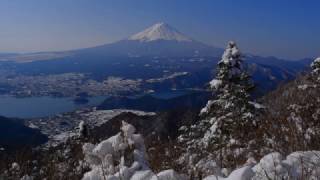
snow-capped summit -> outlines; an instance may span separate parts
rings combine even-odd
[[[159,22],[161,23],[157,23],[141,32],[138,33],[130,37],[128,40],[137,40],[142,42],[146,42],[158,40],[171,40],[180,41],[178,42],[185,41],[190,42],[193,40],[192,39],[186,36],[174,28],[167,24],[163,22]]]
[[[76,52],[84,53],[87,54],[87,53],[96,55],[97,54],[102,55],[106,57],[118,57],[122,56],[137,57],[147,56],[170,57],[183,57],[218,56],[223,53],[223,49],[210,46],[196,40],[190,38],[169,25],[165,23],[161,22],[154,25],[128,38],[112,43],[85,49]]]

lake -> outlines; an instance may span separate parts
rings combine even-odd
[[[80,104],[74,103],[73,98],[67,98],[45,97],[32,97],[20,98],[8,96],[0,96],[0,115],[8,117],[27,118],[43,117],[48,116],[54,115],[58,113],[68,112],[73,111],[80,108],[92,106],[96,106],[103,102],[107,98],[104,96],[88,97],[89,102],[85,104]]]
[[[51,116],[59,113],[70,112],[85,107],[96,106],[102,103],[107,97],[107,96],[88,97],[89,102],[85,104],[78,104],[73,101],[75,99],[68,97],[48,97],[50,96],[42,97],[30,97],[20,98],[8,96],[0,96],[0,116],[10,117],[25,118],[35,118],[40,117]],[[169,91],[154,92],[149,95],[161,99],[169,99],[185,95],[194,91],[191,90],[173,90]],[[135,96],[132,98],[137,98],[146,94]]]
[[[174,98],[188,94],[193,92],[195,91],[189,90],[173,90],[169,91],[163,91],[150,93],[150,95],[156,98],[161,99],[169,99]]]

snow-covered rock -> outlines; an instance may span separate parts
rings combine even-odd
[[[320,151],[303,151],[299,152],[294,152],[287,156],[286,159],[283,159],[283,156],[278,153],[271,153],[263,157],[257,165],[252,170],[256,173],[252,180],[258,180],[281,179],[295,179],[293,180],[302,179],[308,179],[312,180],[320,177]]]
[[[143,171],[139,171],[135,172],[133,176],[132,176],[130,180],[146,180],[155,179],[154,176],[155,178],[155,174],[150,170],[147,170]]]
[[[265,155],[259,162],[259,163],[252,167],[255,162],[251,160],[249,164],[242,167],[231,172],[228,177],[223,177],[216,174],[208,176],[203,180],[278,180],[282,179],[289,180],[300,180],[298,179],[315,180],[320,177],[320,151],[301,151],[299,152],[294,152],[289,155],[285,158],[279,153],[275,152]]]
[[[15,163],[12,163],[11,168],[12,171],[19,171],[20,170],[20,166],[17,162],[13,162]]]
[[[243,167],[238,169],[234,171],[226,178],[214,175],[209,176],[203,179],[204,180],[249,180],[254,176],[254,172],[252,171],[251,166],[245,166]]]
[[[277,152],[273,153],[271,153],[263,157],[260,161],[253,169],[255,171],[256,175],[255,174],[255,179],[267,179],[267,177],[272,178],[270,179],[275,179],[278,177],[276,176],[281,176],[285,177],[287,176],[286,172],[286,168],[283,166],[282,162],[283,158],[281,154]]]
[[[24,175],[20,180],[33,180],[34,178],[33,177],[28,175]]]
[[[157,174],[157,176],[158,180],[187,180],[188,178],[186,176],[178,174],[178,173],[171,169],[167,170],[165,170]]]

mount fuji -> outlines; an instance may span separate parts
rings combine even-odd
[[[223,49],[213,47],[197,41],[190,38],[169,25],[165,23],[161,22],[162,23],[157,23],[146,29],[138,33],[133,35],[126,39],[113,43],[90,48],[73,51],[73,52],[83,54],[91,53],[96,55],[109,56],[126,56],[133,57],[150,56],[173,57],[198,56],[220,56],[223,51]]]
[[[194,41],[174,28],[163,22],[160,23],[154,24],[154,25],[141,32],[138,33],[128,38],[128,40],[136,40],[142,42],[147,42],[159,40],[177,41],[180,42],[189,42]]]
[[[164,22],[160,22],[153,25],[140,32],[122,40],[111,43],[88,48],[57,52],[44,52],[20,54],[8,54],[0,55],[0,61],[32,62],[46,60],[71,58],[88,57],[89,59],[96,58],[104,59],[110,57],[148,57],[152,56],[163,57],[191,57],[208,56],[219,57],[223,53],[223,49],[210,46],[190,38]]]

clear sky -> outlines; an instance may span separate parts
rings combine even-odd
[[[138,32],[155,23],[162,21],[167,23],[184,33],[193,38],[211,45],[224,47],[228,40],[236,40],[243,51],[264,56],[275,56],[296,59],[306,57],[320,56],[320,0],[0,0],[0,52],[19,52],[54,51],[87,47],[117,41]]]

